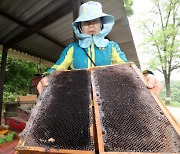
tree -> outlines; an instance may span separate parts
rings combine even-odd
[[[22,95],[27,95],[30,91],[30,82],[33,76],[34,78],[35,74],[39,73],[38,70],[38,64],[35,64],[35,63],[23,60],[19,60],[8,56],[6,64],[5,77],[5,82],[3,96],[3,104],[7,101],[14,101],[17,96]],[[47,67],[42,67],[43,71],[47,70]],[[2,57],[0,53],[0,64],[1,62],[1,57]]]
[[[154,6],[150,12],[149,13],[150,17],[145,21],[141,22],[144,24],[142,25],[146,38],[145,45],[150,47],[150,51],[151,59],[149,64],[151,68],[156,69],[162,73],[163,73],[165,81],[166,93],[166,104],[170,103],[171,92],[170,85],[170,79],[172,71],[176,70],[180,68],[180,47],[179,34],[180,20],[180,11],[178,11],[180,6],[180,1],[178,0],[151,0]]]
[[[171,101],[176,102],[180,104],[180,80],[171,80],[171,93],[172,91],[171,96]],[[161,93],[161,97],[164,101],[166,97],[166,93],[164,83],[162,80],[161,82],[163,86],[163,89]]]
[[[129,16],[133,15],[132,4],[133,6],[133,1],[131,0],[122,0],[124,1],[124,5],[127,15]]]

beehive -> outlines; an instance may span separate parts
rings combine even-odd
[[[84,70],[77,71],[60,71],[54,72],[50,78],[48,87],[45,88],[42,94],[38,99],[37,104],[33,111],[29,121],[25,129],[21,134],[21,141],[17,148],[16,148],[19,153],[26,153],[29,151],[37,153],[38,152],[47,152],[68,153],[80,153],[80,151],[84,153],[90,153],[94,150],[94,146],[92,124],[91,98],[91,85],[89,72]]]
[[[33,111],[29,121],[25,129],[22,133],[20,142],[16,149],[20,153],[38,153],[94,153],[97,151],[102,154],[125,153],[123,154],[134,153],[180,153],[180,129],[178,125],[159,98],[155,94],[152,90],[150,92],[145,85],[145,80],[143,76],[133,63],[126,64],[101,67],[97,67],[85,70],[65,71],[55,71],[51,77],[50,76],[49,86],[45,88],[42,94],[38,99],[37,104]],[[93,99],[95,113],[92,113],[91,99]],[[94,145],[98,145],[97,149]]]
[[[133,153],[180,153],[180,143],[179,130],[180,130],[178,126],[172,117],[168,112],[165,107],[155,94],[152,94],[155,96],[153,97],[143,82],[144,81],[143,77],[134,64],[131,63],[129,64],[112,66],[104,68],[97,68],[92,71],[92,82],[96,119],[96,125],[101,127],[97,127],[98,135],[99,147],[100,153],[109,153],[113,152],[126,153],[132,152]]]

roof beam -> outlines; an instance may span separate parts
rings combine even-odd
[[[7,19],[8,19],[26,28],[27,28],[31,27],[27,24],[19,20],[15,17],[14,17],[9,14],[5,12],[0,9],[0,15],[6,18]]]
[[[73,14],[73,20],[74,22],[77,18],[79,14],[79,8],[82,2],[82,0],[72,0],[72,4]],[[73,37],[74,41],[77,41],[77,37],[76,39],[75,34],[73,31]]]
[[[1,9],[0,11],[0,15],[1,15],[10,20],[20,25],[21,26],[25,27],[27,29],[31,29],[31,26],[27,24],[26,23],[21,21],[17,18],[12,16],[7,13],[2,11]],[[41,36],[52,42],[61,47],[64,48],[65,46],[55,40],[49,36],[42,32],[38,31],[33,31],[32,29],[33,34],[36,33]],[[6,42],[2,42],[4,43],[8,45],[9,46],[10,46],[12,45],[8,42],[5,43]]]
[[[73,20],[74,22],[77,18],[79,14],[79,8],[82,2],[82,0],[72,0],[72,4],[73,8],[72,6],[73,12]]]
[[[8,48],[10,48],[18,51],[26,54],[32,56],[42,59],[46,61],[54,63],[55,61],[49,56],[48,58],[44,56],[42,57],[43,56],[39,57],[41,56],[36,53],[33,53],[29,50],[21,48],[23,47],[12,46],[10,47]],[[2,45],[3,45],[3,44],[2,43]]]
[[[54,22],[71,12],[72,8],[72,4],[71,0],[68,0],[64,5],[56,9],[56,10],[49,14],[45,17],[36,23],[30,26],[26,24],[25,23],[20,21],[16,18],[12,17],[6,15],[6,17],[10,18],[10,20],[12,20],[24,27],[28,29],[18,35],[17,36],[6,43],[8,46],[12,46],[32,35],[35,33],[36,33],[56,44],[63,47],[64,49],[64,45],[61,44],[56,41],[45,34],[39,31]],[[2,14],[2,10],[0,13]]]

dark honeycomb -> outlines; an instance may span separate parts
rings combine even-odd
[[[100,116],[101,117],[102,131],[105,151],[126,152],[158,152],[175,153],[180,152],[180,140],[179,136],[162,111],[143,83],[141,79],[133,69],[133,68],[127,65],[112,66],[105,68],[101,68],[93,70],[94,78],[94,83],[91,84],[95,87],[96,91],[97,103],[98,103]]]
[[[97,98],[99,109],[105,152],[149,152],[176,153],[180,152],[180,138],[177,133],[145,86],[142,81],[133,68],[128,65],[117,65],[115,66],[102,67],[92,69],[92,74],[90,77],[90,72],[86,70],[66,71],[54,72],[50,79],[49,86],[45,88],[42,94],[38,99],[36,106],[33,110],[30,118],[24,130],[21,134],[21,143],[24,143],[18,148],[25,147],[39,147],[47,149],[47,151],[51,148],[59,149],[82,150],[91,150],[95,151],[92,135],[93,116],[91,108],[91,86],[96,89],[94,94]],[[92,86],[91,83],[91,78],[93,78]]]
[[[90,133],[90,128],[92,124],[92,115],[90,107],[91,103],[90,92],[91,94],[91,89],[90,72],[83,70],[76,71],[68,71],[62,72],[56,71],[51,77],[49,82],[49,86],[44,89],[42,95],[40,96],[25,129],[21,135],[21,139],[25,140],[24,146],[34,146],[46,148],[66,149],[75,150],[94,150],[94,142]]]

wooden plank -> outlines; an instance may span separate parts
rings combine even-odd
[[[94,77],[93,77],[94,75],[92,71],[91,76],[92,86],[93,98],[94,104],[95,120],[97,133],[98,145],[98,150],[102,152],[104,152],[104,146],[102,134],[102,130],[101,126],[100,117],[98,104],[96,94],[97,93],[94,85],[95,81]]]
[[[166,154],[164,153],[152,153],[146,152],[148,153],[144,152],[146,153],[138,152],[101,152],[98,154]],[[173,154],[178,154],[176,153],[170,153]]]
[[[48,149],[40,147],[35,147],[27,146],[21,147],[21,145],[19,145],[15,148],[16,149],[14,150],[19,152],[19,154],[37,154],[50,153],[54,153],[52,154],[56,153],[59,154],[57,153],[66,154],[94,154],[94,152],[93,151],[89,151],[77,150],[59,149],[59,150],[51,148],[52,149]]]
[[[20,103],[27,103],[25,102],[29,103],[27,102],[33,103],[31,102],[36,102],[37,96],[38,95],[30,95],[26,96],[19,96],[17,97],[17,101]]]

